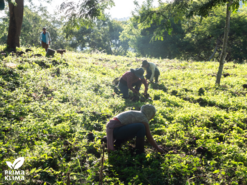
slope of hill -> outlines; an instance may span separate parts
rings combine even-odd
[[[41,53],[44,57],[43,50],[33,48],[34,52],[25,54],[19,57],[11,56],[1,59],[0,64],[0,123],[0,182],[10,184],[10,181],[5,180],[5,170],[10,170],[6,164],[7,160],[12,162],[19,157],[25,157],[24,165],[19,169],[25,170],[25,181],[16,182],[16,184],[97,184],[101,182],[99,175],[103,175],[103,184],[219,184],[247,184],[247,108],[246,91],[242,86],[246,81],[246,64],[240,64],[226,63],[224,72],[225,76],[222,80],[222,86],[217,88],[214,85],[218,63],[210,62],[191,62],[172,60],[146,59],[157,64],[161,72],[159,85],[149,84],[149,93],[152,100],[144,100],[138,101],[124,100],[114,93],[112,82],[115,78],[119,77],[131,68],[141,67],[141,58],[131,58],[101,54],[94,54],[66,53],[63,59],[57,53],[54,58],[32,57],[33,54]],[[139,110],[142,105],[147,103],[152,104],[157,108],[157,114],[150,123],[151,131],[157,143],[167,150],[167,155],[158,154],[146,141],[145,148],[146,156],[133,156],[130,149],[134,141],[128,142],[120,150],[110,154],[105,151],[103,174],[100,174],[101,166],[101,159],[103,150],[99,139],[106,135],[105,126],[109,119],[120,112],[133,109]],[[88,135],[91,131],[94,136],[94,141],[90,141]],[[16,68],[7,67],[9,62],[16,64]]]

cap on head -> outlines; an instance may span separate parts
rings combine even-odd
[[[137,68],[135,69],[131,69],[130,71],[136,75],[134,76],[138,76],[136,77],[143,79],[144,78],[143,73],[144,75],[144,70],[141,68]]]
[[[147,64],[148,64],[147,60],[143,60],[145,61],[142,61],[142,67],[143,67]]]
[[[141,108],[141,112],[146,116],[149,121],[150,119],[156,112],[156,110],[154,106],[149,104],[145,105],[144,104]]]
[[[43,27],[43,30],[46,30],[46,27]]]

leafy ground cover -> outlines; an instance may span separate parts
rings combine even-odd
[[[218,62],[201,62],[155,59],[146,58],[148,61],[156,63],[161,71],[159,84],[149,84],[149,92],[151,99],[141,101],[124,100],[114,92],[112,81],[131,68],[140,67],[142,59],[98,54],[67,53],[62,57],[57,53],[54,58],[46,58],[43,49],[32,48],[33,52],[26,53],[21,56],[12,56],[2,57],[0,62],[0,178],[3,184],[101,184],[101,160],[103,149],[99,139],[106,135],[105,126],[110,117],[127,110],[137,110],[144,104],[153,104],[157,110],[157,114],[150,124],[151,131],[157,143],[168,152],[164,155],[159,154],[146,142],[145,149],[146,155],[134,156],[131,149],[134,141],[126,143],[120,150],[112,154],[104,153],[103,174],[103,184],[231,184],[247,184],[247,116],[246,91],[242,85],[246,83],[246,64],[226,63],[225,69],[222,86],[217,89],[214,85]],[[26,157],[22,168],[26,173],[24,182],[4,181],[4,170],[9,170],[6,161],[13,161],[19,157]],[[16,64],[16,68],[5,67],[10,62]],[[34,56],[42,53],[42,57]],[[20,49],[25,51],[25,47]]]

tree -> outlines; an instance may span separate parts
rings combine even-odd
[[[192,8],[191,8],[189,12],[189,16],[198,15],[202,17],[207,17],[210,10],[212,10],[213,7],[219,6],[226,5],[226,15],[224,32],[224,36],[222,49],[220,57],[219,66],[216,79],[216,85],[220,85],[221,78],[225,61],[226,55],[227,46],[229,31],[230,27],[230,23],[231,11],[237,11],[239,7],[239,4],[241,0],[204,0],[202,4],[198,4]],[[188,0],[175,0],[174,5],[178,5],[185,4],[187,7]],[[247,2],[245,1],[247,0],[242,0],[243,3]]]
[[[216,80],[216,85],[220,85],[220,82],[226,55],[227,44],[230,25],[230,21],[231,11],[237,11],[239,7],[240,0],[203,0],[199,1],[187,0],[174,0],[174,2],[168,5],[164,5],[160,4],[161,8],[157,9],[152,9],[152,11],[144,11],[143,15],[139,19],[140,26],[145,28],[150,27],[153,22],[155,22],[159,25],[161,25],[161,21],[165,19],[167,23],[163,27],[159,27],[156,31],[155,39],[163,39],[162,35],[166,28],[171,33],[171,28],[169,18],[165,16],[165,12],[169,11],[172,16],[176,19],[183,19],[184,14],[188,18],[195,16],[199,16],[202,18],[206,18],[213,7],[226,5],[227,7],[226,12],[226,16],[224,34],[223,44],[219,63],[219,67]],[[152,8],[150,5],[153,0],[147,0],[148,8]],[[246,0],[242,0],[243,3],[247,2]]]
[[[69,46],[69,41],[66,40],[62,28],[62,17],[61,19],[57,19],[56,14],[52,15],[48,12],[46,8],[39,8],[39,12],[26,6],[24,8],[24,14],[22,26],[22,32],[20,36],[21,44],[21,45],[28,46],[40,46],[39,34],[41,33],[43,26],[45,26],[49,32],[51,36],[52,40],[52,45],[51,45],[53,49],[68,48]],[[41,16],[37,13],[42,13],[42,16]]]
[[[24,0],[15,0],[16,4],[17,5],[12,4],[14,3],[10,1],[8,2],[9,6],[9,17],[10,15],[9,24],[8,34],[7,43],[7,50],[12,51],[16,51],[16,47],[19,47],[20,45],[19,39],[21,31],[21,27],[23,19]]]
[[[121,41],[120,39],[120,35],[123,31],[126,24],[126,22],[124,21],[110,20],[108,24],[109,26],[109,34],[110,42],[113,54],[116,55],[126,55],[127,51],[129,48],[129,46],[128,41]]]
[[[224,62],[225,64],[226,53],[228,37],[230,26],[230,17],[231,13],[230,6],[232,3],[232,1],[231,1],[227,3],[226,14],[226,21],[225,25],[224,34],[223,47],[222,49],[219,64],[220,62],[219,68],[217,73],[216,84],[220,85],[221,78],[223,70]]]
[[[64,26],[65,26],[66,33],[68,33],[75,28],[79,29],[82,25],[83,26],[89,27],[93,25],[93,21],[97,19],[105,19],[105,17],[104,10],[114,5],[114,4],[113,0],[80,0],[77,2],[69,1],[65,1],[61,4],[60,9],[60,10],[64,12],[67,18],[67,21]],[[66,34],[67,38],[70,35]]]
[[[7,46],[6,50],[9,51],[16,51],[16,47],[19,47],[20,45],[20,38],[22,23],[23,19],[24,5],[24,0],[5,0],[8,2],[9,8],[9,24],[7,42]],[[52,0],[44,0],[44,2],[49,2]],[[29,0],[30,2],[33,0]]]
[[[131,19],[123,32],[122,32],[120,37],[122,41],[128,41],[131,48],[133,48],[137,54],[137,55],[142,56],[146,56],[160,58],[158,57],[171,59],[174,58],[181,58],[183,53],[184,49],[188,46],[183,39],[185,35],[184,31],[182,29],[182,25],[180,21],[178,24],[175,24],[173,20],[171,20],[171,27],[173,30],[172,34],[170,35],[166,32],[163,33],[163,41],[157,40],[159,41],[150,41],[154,35],[156,30],[158,26],[154,23],[149,28],[141,29],[138,28],[138,23],[135,19]]]
[[[129,47],[128,42],[124,42],[120,41],[119,37],[121,32],[123,31],[123,24],[125,24],[119,21],[111,20],[110,21],[110,17],[106,16],[104,20],[100,19],[96,19],[88,29],[86,26],[81,26],[79,30],[75,29],[70,29],[70,32],[66,34],[68,34],[68,40],[70,40],[70,46],[74,48],[78,48],[81,50],[97,50],[102,52],[106,52],[107,54],[120,55],[125,55]],[[69,31],[65,29],[65,31],[63,32]]]

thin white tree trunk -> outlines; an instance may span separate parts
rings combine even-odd
[[[216,85],[220,85],[220,82],[223,70],[226,54],[227,45],[228,37],[230,26],[230,17],[231,15],[230,6],[232,2],[231,0],[228,4],[227,2],[226,18],[226,22],[225,26],[224,33],[223,45],[221,54],[219,63],[220,63],[218,70],[217,76],[216,79]]]
[[[218,47],[218,43],[217,43],[213,53],[209,58],[208,61],[210,61],[212,59],[216,52]]]

